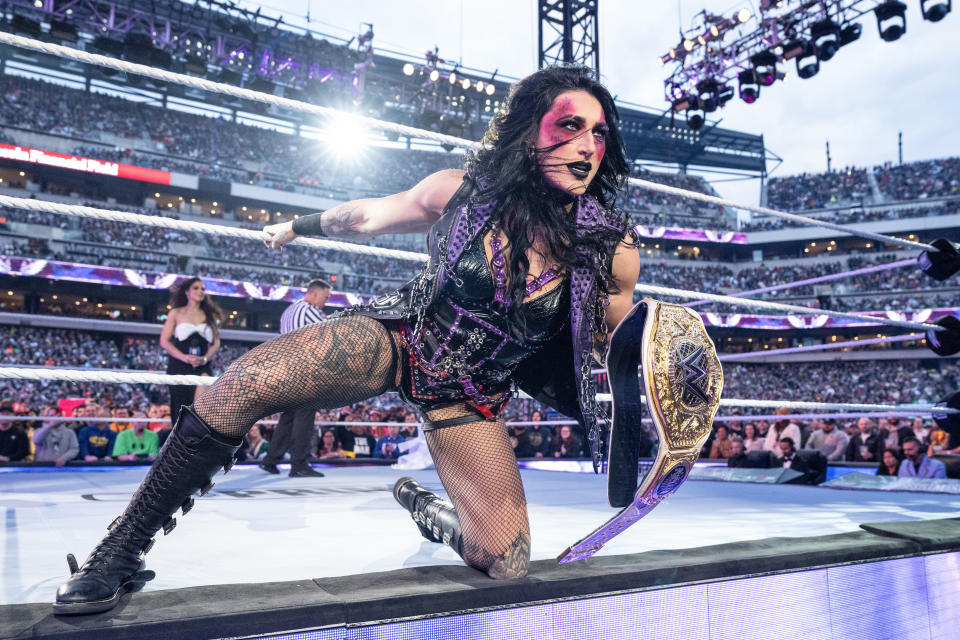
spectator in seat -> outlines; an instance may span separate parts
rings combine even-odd
[[[246,445],[245,449],[246,459],[255,460],[261,460],[269,449],[270,443],[264,439],[260,430],[259,425],[254,425],[248,433]]]
[[[801,433],[798,425],[785,419],[778,419],[767,433],[764,443],[764,449],[773,452],[776,456],[779,451],[779,442],[784,438],[790,438],[793,443],[799,443],[801,440]],[[780,408],[776,410],[776,415],[785,415],[789,414],[788,408]]]
[[[552,430],[549,426],[534,424],[529,427],[527,434],[528,439],[532,453],[532,457],[540,458],[549,455],[551,448],[551,442],[553,437]],[[535,422],[541,422],[543,419],[543,414],[539,411],[534,411],[531,415],[530,421]]]
[[[923,453],[921,443],[915,438],[907,438],[902,445],[905,458],[900,464],[898,477],[923,478],[946,478],[946,466],[938,460],[928,457]]]
[[[106,407],[101,407],[97,414],[102,417],[111,417],[115,421],[110,423],[109,428],[117,433],[131,428],[131,422],[125,420],[131,416],[129,410],[125,407],[115,407],[108,411]]]
[[[728,430],[725,425],[721,424],[716,427],[716,434],[710,449],[709,457],[715,459],[727,459],[732,455],[731,440],[728,435]]]
[[[800,457],[796,455],[796,449],[795,442],[790,437],[784,437],[779,441],[778,446],[781,455],[777,459],[777,466],[788,468],[805,474],[809,474],[811,470],[805,461]]]
[[[923,418],[918,416],[913,419],[912,425],[912,429],[915,437],[923,443],[928,443],[928,441],[930,430],[925,424]]]
[[[823,421],[821,429],[813,432],[808,440],[806,448],[819,450],[826,457],[828,461],[835,461],[842,460],[845,454],[849,440],[844,432],[836,428],[836,421],[832,417]]]
[[[744,434],[742,440],[743,449],[745,454],[751,451],[756,451],[763,450],[764,438],[759,435],[756,425],[751,422],[745,423],[743,428]]]
[[[863,417],[858,420],[858,432],[850,439],[845,456],[847,461],[864,462],[879,462],[887,435],[886,433],[878,430],[871,419]]]
[[[744,440],[738,436],[729,436],[731,454],[727,459],[727,467],[740,468],[746,466],[746,454],[744,446]],[[746,426],[752,426],[749,422]]]
[[[901,462],[898,449],[886,448],[882,454],[881,463],[877,475],[884,476],[898,476],[899,468]]]
[[[946,452],[949,439],[949,434],[944,430],[934,420],[934,425],[929,434],[929,444],[927,454],[929,456],[944,454]]]
[[[159,452],[159,439],[156,433],[146,429],[146,422],[135,422],[131,428],[124,430],[117,434],[113,448],[112,455],[115,459],[129,461],[146,460],[151,461],[155,459]]]
[[[113,461],[111,456],[115,439],[117,434],[106,422],[91,422],[80,429],[78,436],[79,454],[80,459],[86,461]]]
[[[512,425],[510,428],[510,440],[513,447],[516,458],[530,458],[534,457],[535,451],[530,439],[530,433],[525,425]]]
[[[36,447],[35,461],[44,462],[54,462],[57,467],[63,467],[67,462],[76,458],[79,453],[79,446],[76,434],[62,421],[43,421],[41,427],[34,432],[33,440]],[[59,409],[54,406],[46,406],[41,411],[41,417],[55,417],[60,415]]]
[[[373,457],[380,459],[395,459],[404,454],[399,451],[398,445],[406,440],[400,433],[400,423],[387,426],[387,433],[378,439],[375,446]]]
[[[553,440],[551,454],[552,458],[576,458],[580,457],[581,447],[581,443],[578,437],[573,432],[570,426],[566,425],[562,425],[559,429],[559,436]]]
[[[343,457],[340,451],[340,443],[333,429],[328,429],[323,431],[319,439],[319,445],[316,458],[339,458]]]
[[[376,440],[368,434],[367,426],[352,424],[349,429],[342,427],[338,427],[341,446],[341,450],[345,453],[347,457],[359,458],[366,457],[372,457],[376,446]]]
[[[30,453],[28,436],[15,421],[3,420],[3,416],[13,414],[12,404],[4,403],[0,408],[0,462],[18,462],[24,460]]]

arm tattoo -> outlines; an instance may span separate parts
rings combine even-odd
[[[350,238],[360,238],[365,236],[359,229],[363,219],[361,205],[348,202],[323,212],[321,219],[321,225],[324,235],[331,237]]]
[[[337,237],[344,238],[361,238],[367,235],[359,230],[364,218],[361,204],[348,202],[337,206],[321,213],[312,214],[295,219],[292,226],[293,231],[299,236]]]

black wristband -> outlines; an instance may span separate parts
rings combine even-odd
[[[321,221],[323,213],[321,212],[299,217],[294,220],[292,224],[292,229],[296,235],[301,236],[327,237],[327,234],[323,231]]]

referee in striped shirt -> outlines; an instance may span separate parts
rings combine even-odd
[[[324,477],[322,473],[312,468],[307,462],[314,426],[315,411],[312,407],[283,411],[276,427],[267,453],[259,467],[272,474],[279,474],[277,464],[289,449],[291,463],[290,477]],[[319,278],[308,282],[306,295],[302,299],[290,304],[281,316],[280,333],[286,333],[326,319],[323,309],[331,295],[331,284]]]

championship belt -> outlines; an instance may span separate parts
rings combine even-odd
[[[698,314],[687,308],[646,298],[635,305],[611,335],[607,357],[607,368],[613,400],[608,457],[608,499],[612,507],[624,507],[617,515],[563,552],[557,560],[562,563],[588,558],[597,552],[603,545],[651,511],[685,481],[711,431],[713,419],[718,407],[723,385],[722,369],[713,344]],[[642,425],[641,376],[650,417],[659,435],[659,447],[651,469],[637,488],[640,445],[647,441]]]

